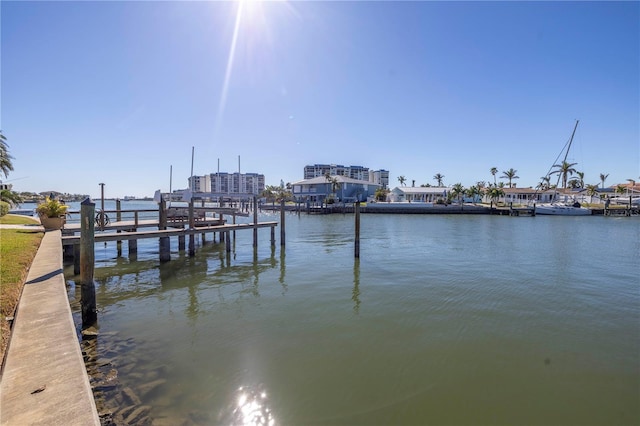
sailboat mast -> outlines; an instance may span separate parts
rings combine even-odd
[[[568,157],[568,154],[574,137],[579,121],[580,120],[576,120],[576,123],[573,130],[572,134],[568,143],[567,146],[563,160],[563,162],[558,165],[558,166],[562,167],[566,161]],[[556,184],[556,189],[554,192],[554,200],[557,194],[557,188],[560,182],[560,180],[562,176],[562,174],[561,170],[558,170],[558,178]]]
[[[579,121],[580,120],[576,120],[576,123],[573,130],[569,143],[567,149],[565,153],[565,156],[563,160],[563,164],[566,162],[571,145],[577,128]]]

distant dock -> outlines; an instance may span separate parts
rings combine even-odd
[[[206,234],[213,234],[213,242],[217,235],[221,243],[226,243],[227,253],[231,250],[230,242],[236,231],[253,230],[253,247],[257,246],[258,229],[271,228],[271,245],[275,247],[275,228],[279,222],[258,222],[257,212],[254,208],[253,223],[236,224],[236,217],[241,216],[248,217],[249,213],[235,208],[221,207],[196,207],[192,204],[188,207],[167,207],[163,201],[158,209],[134,210],[122,210],[118,201],[116,210],[97,211],[92,238],[94,243],[116,241],[118,257],[122,256],[122,242],[127,241],[129,258],[137,258],[137,241],[141,239],[159,239],[160,262],[165,262],[171,260],[169,237],[178,237],[178,251],[187,251],[187,237],[189,256],[195,255],[195,237],[200,234],[203,245],[206,241]],[[66,257],[74,260],[74,273],[80,273],[80,248],[83,243],[81,224],[77,222],[64,224],[61,240]],[[232,217],[233,223],[227,223],[224,215]]]
[[[361,205],[360,212],[372,214],[461,214],[477,215],[482,214],[518,217],[518,216],[536,216],[535,207],[522,205],[512,206],[491,206],[472,204],[465,204],[461,205],[455,204],[450,205],[422,203],[393,203],[380,202]],[[332,214],[347,214],[354,213],[354,203],[345,204],[339,203],[325,205],[315,204],[307,205],[299,203],[284,206],[287,211],[317,215]],[[635,205],[630,208],[619,206],[607,209],[603,208],[590,208],[592,216],[635,216],[640,215],[640,209]],[[281,207],[277,205],[263,204],[259,209],[267,211],[280,211]]]

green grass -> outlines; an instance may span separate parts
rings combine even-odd
[[[38,249],[43,236],[43,232],[36,232],[28,230],[12,229],[0,229],[0,325],[1,330],[0,351],[0,360],[4,359],[4,355],[10,333],[9,322],[5,319],[14,315],[28,271]],[[32,220],[26,223],[33,223]]]
[[[7,214],[7,215],[0,217],[0,224],[35,224],[40,223],[35,218],[27,216],[19,215]]]

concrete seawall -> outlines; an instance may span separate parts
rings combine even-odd
[[[30,269],[17,310],[0,385],[0,425],[100,425],[96,407],[74,325],[65,285],[62,267],[61,231],[48,231],[45,235]]]

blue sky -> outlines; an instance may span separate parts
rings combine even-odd
[[[107,197],[151,196],[156,189],[169,190],[169,170],[173,166],[173,189],[186,187],[191,165],[191,149],[195,147],[194,175],[217,171],[237,172],[240,155],[242,172],[264,173],[267,184],[301,181],[306,164],[330,163],[390,170],[392,188],[401,174],[409,182],[436,184],[433,175],[441,173],[447,185],[459,182],[467,187],[479,181],[491,181],[490,168],[518,170],[518,186],[535,186],[548,170],[570,135],[576,119],[581,120],[569,158],[584,175],[586,183],[600,184],[600,173],[608,174],[607,186],[640,178],[640,2],[525,2],[247,1],[45,2],[1,1],[1,125],[16,166],[8,179],[18,191],[56,191],[98,195],[103,181]]]

